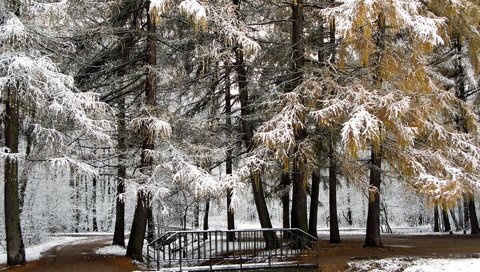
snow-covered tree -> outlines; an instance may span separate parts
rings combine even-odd
[[[105,113],[109,110],[106,105],[97,101],[97,96],[92,93],[81,93],[76,90],[71,76],[62,73],[56,62],[56,55],[46,51],[42,45],[48,44],[47,32],[41,31],[39,23],[31,25],[25,23],[35,21],[37,14],[43,15],[45,10],[54,14],[59,11],[64,3],[43,4],[18,1],[6,1],[6,9],[0,10],[0,83],[1,99],[3,103],[2,111],[5,136],[5,147],[1,154],[5,162],[5,217],[8,263],[10,265],[25,263],[25,255],[20,223],[18,176],[19,163],[25,159],[41,162],[48,162],[51,167],[69,167],[89,175],[96,175],[95,171],[88,165],[80,161],[75,152],[76,138],[87,137],[104,142],[110,141],[109,136],[103,132],[111,124],[103,119]],[[19,150],[20,136],[24,127],[31,128],[29,135],[31,141],[27,150]],[[48,21],[44,21],[46,27],[50,26]]]

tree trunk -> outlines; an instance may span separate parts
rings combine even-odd
[[[210,203],[210,199],[207,199],[205,203],[204,219],[203,222],[203,230],[208,230],[209,228],[209,217]],[[205,232],[204,235],[204,240],[208,239],[208,233]]]
[[[232,136],[231,135],[233,131],[231,116],[232,112],[231,105],[231,100],[230,77],[230,68],[227,68],[225,72],[225,104],[226,124],[228,135]],[[235,229],[235,224],[234,211],[231,207],[232,197],[232,189],[228,187],[227,192],[227,229],[231,230]],[[231,175],[233,171],[232,150],[229,146],[227,151],[226,164],[226,176]],[[235,241],[235,232],[227,232],[227,241]]]
[[[149,197],[150,199],[149,193],[141,190],[137,194],[137,201],[134,216],[127,248],[126,256],[138,261],[143,262],[143,254],[142,254],[147,222],[148,215]]]
[[[441,209],[443,221],[444,227],[443,231],[446,232],[450,232],[451,230],[450,222],[448,216],[448,209],[445,204],[442,204],[441,207],[443,209]]]
[[[272,228],[272,226],[267,206],[263,192],[264,192],[262,183],[259,172],[254,172],[251,177],[252,183],[252,187],[254,195],[254,199],[261,226],[263,228]],[[263,234],[266,244],[266,249],[271,249],[278,248],[280,245],[278,238],[274,232],[265,231]]]
[[[480,229],[476,212],[475,202],[474,195],[472,192],[472,194],[468,196],[468,205],[469,215],[471,230],[471,234],[480,234]]]
[[[97,214],[96,209],[97,195],[96,197],[97,191],[97,179],[94,177],[92,181],[92,200],[91,204],[92,212],[92,231],[94,232],[98,232]]]
[[[380,194],[381,174],[382,152],[381,148],[377,151],[372,145],[371,158],[370,180],[369,187],[369,195],[368,212],[367,219],[366,238],[365,242],[364,247],[382,247],[383,245],[380,238]]]
[[[297,154],[298,152],[298,144],[306,137],[305,128],[301,128],[294,132],[297,145],[294,150],[293,166],[292,173],[292,185],[293,189],[292,198],[292,214],[291,223],[292,227],[308,232],[307,201],[305,163],[304,158]],[[293,63],[291,69],[292,76],[291,85],[286,91],[288,92],[292,91],[301,84],[303,78],[304,56],[304,45],[303,28],[304,24],[303,11],[303,0],[298,0],[291,3],[292,14],[291,37],[291,43]]]
[[[146,226],[148,219],[148,210],[150,203],[150,193],[140,190],[137,196],[137,205],[135,209],[135,213],[127,249],[127,256],[136,260],[141,261],[143,260],[142,254],[143,248],[143,240],[145,236]],[[147,8],[147,21],[146,62],[148,66],[147,77],[145,88],[146,104],[150,107],[156,107],[156,86],[157,76],[154,68],[157,64],[155,39],[156,29],[155,20],[149,12],[149,7],[150,1],[147,1],[146,10]],[[153,164],[153,158],[148,155],[149,151],[154,149],[154,139],[150,139],[147,137],[144,141],[142,147],[141,161],[142,171],[148,173]]]
[[[434,205],[434,232],[440,232],[439,221],[439,216],[438,205],[436,202]]]
[[[282,207],[282,224],[283,228],[290,228],[290,189],[289,187],[291,183],[289,173],[283,172],[282,171],[281,181],[281,185],[282,193],[281,197]]]
[[[339,231],[338,219],[337,210],[337,169],[336,146],[333,135],[332,133],[329,145],[329,164],[330,162],[329,169],[329,209],[330,231],[330,243],[335,244],[341,243]]]
[[[464,193],[463,196],[463,202],[464,220],[465,225],[464,228],[466,229],[470,228],[470,216],[469,212],[468,197],[466,193]]]
[[[458,198],[457,201],[457,209],[459,225],[460,225],[461,229],[465,229],[464,217],[462,209],[462,202],[460,198]]]
[[[198,202],[195,203],[194,212],[194,220],[193,225],[194,229],[199,229],[199,219],[200,211],[200,207]]]
[[[118,103],[118,122],[117,129],[118,135],[117,150],[119,154],[118,161],[117,170],[116,205],[115,227],[113,241],[113,245],[125,246],[125,234],[124,236],[125,228],[125,182],[127,171],[125,164],[126,140],[126,133],[125,98],[120,96]]]
[[[115,226],[113,240],[113,245],[125,246],[125,234],[124,236],[125,228],[125,189],[124,180],[126,176],[126,170],[125,166],[119,164],[117,175],[118,179],[117,183],[116,200],[116,205]]]
[[[451,216],[454,223],[455,229],[456,231],[460,231],[461,229],[460,225],[455,215],[455,213],[453,209],[448,209],[450,213],[450,217]]]
[[[17,265],[26,263],[25,252],[21,229],[20,214],[19,187],[18,180],[18,160],[13,157],[6,157],[4,165],[4,197],[5,219],[5,229],[7,249],[7,265]],[[9,153],[18,153],[19,137],[19,104],[17,95],[14,90],[8,88],[5,98],[5,114],[4,118],[5,130],[5,146],[9,149]]]
[[[253,145],[252,139],[253,137],[253,124],[247,120],[251,114],[251,107],[248,92],[246,69],[244,58],[243,49],[240,45],[235,48],[235,67],[239,92],[240,108],[241,122],[243,133],[243,138],[246,149],[250,151]],[[250,175],[255,204],[260,222],[262,228],[272,228],[272,226],[264,194],[260,173],[252,171]],[[280,244],[275,233],[271,232],[265,232],[263,233],[267,248],[277,248]],[[233,0],[234,5],[236,5],[237,15],[239,17],[240,0]]]
[[[331,140],[329,144],[329,164],[330,162],[329,169],[329,204],[330,238],[330,243],[341,243],[339,232],[338,220],[337,205],[337,177],[336,152],[335,148],[336,146],[334,140],[333,135],[331,135]]]
[[[308,233],[312,236],[316,238],[318,238],[317,227],[318,205],[320,186],[320,177],[314,170],[312,173],[312,181],[311,202],[310,207],[309,226]]]

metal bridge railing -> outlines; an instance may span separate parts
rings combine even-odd
[[[318,267],[318,251],[311,249],[311,243],[315,238],[302,230],[294,228],[274,228],[268,229],[229,230],[185,231],[173,231],[167,232],[147,245],[147,260],[149,267],[158,269],[175,271],[190,270],[194,267],[198,270],[239,270],[243,269],[299,266],[304,267]]]

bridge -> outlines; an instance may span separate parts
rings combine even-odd
[[[316,238],[297,228],[273,228],[268,229],[224,230],[215,230],[173,231],[167,232],[148,244],[146,254],[149,268],[165,271],[209,271],[244,270],[272,268],[287,268],[291,267],[314,268],[318,267],[318,250],[312,249],[312,243]]]

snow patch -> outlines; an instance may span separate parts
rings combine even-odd
[[[96,250],[96,254],[101,255],[108,255],[121,256],[125,256],[126,252],[126,248],[118,245],[109,245],[111,246],[107,246],[99,248]]]
[[[432,259],[422,258],[416,259],[406,257],[408,258],[394,258],[375,260],[354,261],[349,263],[346,271],[369,271],[378,272],[383,271],[388,272],[393,271],[416,272],[426,272],[459,271],[480,271],[480,258],[462,259]]]
[[[45,242],[37,245],[26,248],[26,261],[32,261],[40,259],[41,255],[45,252],[54,247],[67,244],[67,243],[76,242],[85,238],[83,237],[49,237]],[[7,255],[5,251],[0,254],[0,264],[3,264],[7,262]]]

